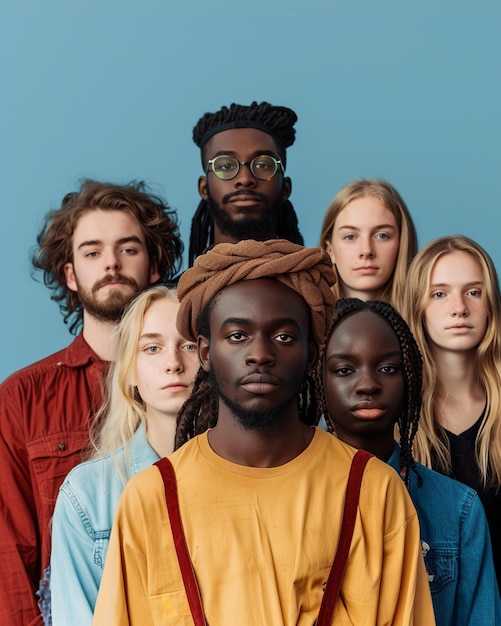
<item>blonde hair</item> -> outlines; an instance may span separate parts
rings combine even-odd
[[[143,325],[144,316],[153,303],[164,298],[179,303],[176,289],[160,285],[144,290],[128,305],[124,314],[114,332],[114,358],[107,375],[105,390],[105,399],[92,424],[90,432],[91,443],[94,449],[89,458],[98,458],[110,453],[114,458],[125,483],[128,478],[129,442],[140,425],[146,423],[146,412],[145,405],[133,383],[137,356],[137,348]],[[124,463],[119,467],[116,454],[119,448],[124,448]],[[175,324],[175,318],[171,322]]]
[[[352,201],[360,198],[371,197],[378,198],[395,217],[399,231],[399,247],[394,270],[388,282],[383,286],[381,294],[378,299],[386,301],[399,309],[409,266],[418,249],[417,233],[409,210],[399,192],[389,183],[383,180],[367,179],[360,179],[347,184],[339,191],[329,205],[325,214],[322,225],[319,245],[324,249],[331,238],[337,216]],[[336,299],[346,297],[337,269],[334,264],[334,269],[336,276],[336,283],[332,289]]]
[[[410,266],[404,296],[402,313],[413,333],[423,356],[423,405],[419,429],[414,444],[414,458],[431,468],[432,462],[442,473],[451,474],[451,456],[447,438],[438,422],[436,410],[437,378],[437,368],[428,345],[424,322],[425,310],[429,301],[429,294],[432,272],[438,260],[448,254],[455,252],[466,252],[479,264],[483,275],[485,287],[481,294],[488,319],[488,324],[484,336],[476,348],[475,367],[487,397],[485,413],[477,436],[475,452],[483,483],[499,489],[501,485],[501,299],[497,274],[492,260],[484,249],[468,237],[458,235],[438,238],[426,245],[417,255]]]

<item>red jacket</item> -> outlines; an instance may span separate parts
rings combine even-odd
[[[0,624],[12,626],[33,626],[43,624],[35,595],[50,557],[50,522],[59,488],[68,472],[82,460],[82,452],[87,446],[90,420],[101,404],[103,374],[107,366],[91,349],[80,334],[68,347],[11,375],[0,386],[0,560],[5,575],[0,610]]]

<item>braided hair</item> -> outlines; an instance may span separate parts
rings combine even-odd
[[[334,330],[341,321],[348,316],[360,312],[369,311],[381,316],[389,323],[398,339],[402,355],[405,396],[404,407],[397,423],[400,437],[401,457],[401,471],[407,486],[409,481],[408,472],[411,468],[418,476],[418,487],[423,483],[416,470],[416,465],[412,455],[412,446],[418,427],[422,401],[422,357],[413,335],[404,319],[389,303],[377,300],[363,301],[357,298],[344,298],[337,301],[334,316],[333,322],[322,347],[320,358],[323,363],[328,342]],[[322,396],[322,409],[329,431],[334,433],[334,426],[326,410],[325,397]]]
[[[210,373],[200,368],[195,379],[192,392],[178,413],[174,446],[175,451],[190,439],[215,426],[217,422],[219,398],[211,382]],[[300,418],[307,425],[317,425],[321,415],[321,407],[318,400],[322,395],[322,387],[319,367],[315,367],[312,371],[306,375],[298,394],[298,410]],[[198,333],[210,340],[210,314],[217,299],[216,296],[205,306],[200,315],[198,325]]]
[[[249,106],[232,103],[229,107],[224,106],[217,112],[204,114],[193,129],[193,141],[201,149],[202,167],[206,165],[205,145],[212,136],[218,133],[231,128],[256,128],[271,135],[275,140],[279,154],[285,169],[286,163],[286,149],[294,143],[295,137],[294,125],[298,118],[294,111],[286,107],[272,105],[266,102],[258,103],[254,100]],[[189,249],[189,267],[193,265],[194,259],[214,243],[214,223],[206,201],[201,200],[192,219]],[[297,216],[290,201],[286,200],[279,214],[277,222],[277,238],[286,239],[294,243],[304,245],[304,240],[299,230]]]

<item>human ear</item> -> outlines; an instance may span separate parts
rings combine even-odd
[[[308,343],[308,372],[310,372],[315,366],[317,362],[319,354],[318,348],[315,342],[311,340]]]
[[[333,266],[335,263],[335,257],[333,247],[330,241],[329,240],[325,240],[325,249],[326,251],[329,255],[331,259]]]
[[[287,201],[291,194],[292,190],[292,182],[290,178],[288,177],[284,177],[283,182],[282,192],[283,202]]]
[[[150,264],[150,284],[152,284],[156,282],[160,279],[160,274],[158,271],[158,266],[156,262],[157,261],[155,261]]]
[[[76,281],[73,264],[72,263],[68,263],[64,265],[64,270],[66,285],[71,291],[78,292],[78,287]]]
[[[204,371],[208,373],[210,370],[210,345],[208,340],[204,336],[199,335],[197,339],[198,358],[199,358],[200,365]]]
[[[203,200],[207,201],[209,196],[208,190],[207,177],[205,176],[200,176],[198,182],[198,189],[199,193]]]

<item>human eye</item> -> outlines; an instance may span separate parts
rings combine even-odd
[[[144,352],[147,354],[156,354],[160,351],[160,347],[158,345],[152,344],[153,345],[148,345],[143,348],[143,352]]]
[[[387,364],[380,367],[380,371],[385,374],[394,374],[400,371],[401,369],[401,365],[397,364]]]
[[[388,240],[390,239],[390,235],[388,233],[384,232],[381,232],[376,234],[376,238],[380,240]]]
[[[99,252],[95,250],[90,250],[86,252],[85,251],[84,257],[87,258],[96,258],[99,254]]]
[[[446,296],[445,292],[444,292],[440,290],[437,290],[433,292],[432,291],[431,298],[436,299],[441,299],[445,297]]]
[[[238,166],[237,162],[234,158],[222,156],[217,158],[214,162],[214,167],[215,171],[228,172],[232,172],[236,170]]]
[[[259,156],[261,157],[256,157],[253,161],[254,168],[264,171],[270,171],[274,170],[275,166],[275,161],[271,157],[267,156]]]
[[[468,291],[467,294],[468,295],[474,298],[480,298],[482,294],[481,290],[479,289],[472,289]]]
[[[197,344],[195,343],[190,342],[185,344],[181,347],[182,350],[188,352],[196,352],[197,350]]]
[[[227,339],[232,343],[240,343],[244,341],[247,337],[243,332],[239,331],[233,331],[227,335]]]
[[[348,241],[354,241],[356,237],[355,234],[351,233],[347,233],[349,234],[344,235],[343,239],[347,240]]]
[[[338,360],[328,359],[326,366],[326,370],[329,375],[337,377],[343,377],[347,376],[352,373],[353,373],[354,369],[352,365],[345,362],[341,362]]]
[[[295,339],[295,337],[288,333],[279,333],[273,338],[280,343],[285,344],[291,344]]]
[[[353,373],[353,369],[352,368],[345,365],[341,365],[334,368],[333,369],[333,374],[339,377],[345,377]]]

